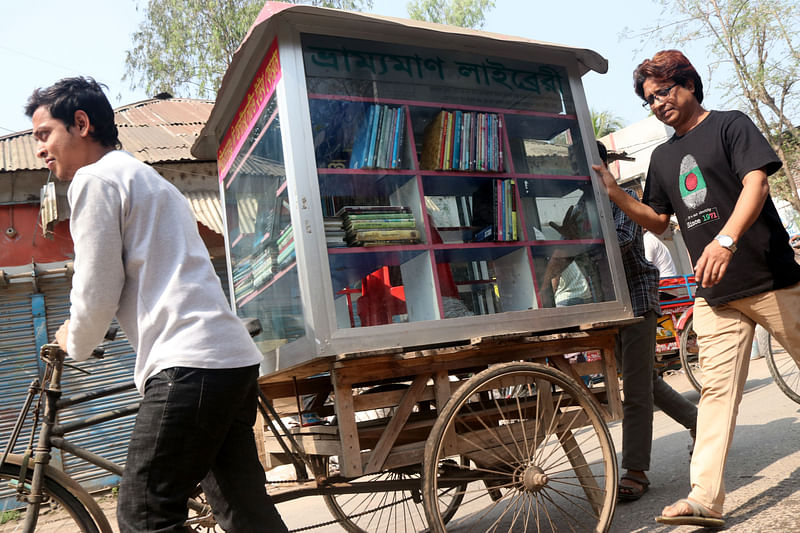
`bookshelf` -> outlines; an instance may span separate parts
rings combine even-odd
[[[484,333],[541,331],[631,315],[608,203],[590,172],[590,162],[597,157],[579,76],[593,60],[603,68],[602,58],[588,51],[516,40],[497,40],[473,31],[463,34],[368,16],[320,10],[335,17],[309,17],[314,8],[283,8],[242,45],[250,60],[236,63],[225,79],[253,79],[248,90],[224,82],[218,101],[195,151],[210,143],[219,156],[235,305],[240,316],[259,316],[267,326],[260,345],[279,369],[317,357],[352,351],[456,341]],[[248,115],[248,105],[260,99],[267,103]],[[263,72],[273,72],[271,89]],[[247,44],[258,34],[259,45]]]

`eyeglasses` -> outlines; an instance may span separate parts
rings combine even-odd
[[[654,105],[656,101],[662,104],[664,100],[669,97],[671,90],[680,84],[676,82],[671,86],[654,91],[641,105],[646,109],[650,109]]]

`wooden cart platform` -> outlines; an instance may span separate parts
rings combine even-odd
[[[522,492],[537,504],[525,510],[531,520],[564,521],[564,530],[606,530],[615,509],[617,471],[615,453],[605,423],[622,417],[622,406],[614,352],[618,328],[636,320],[632,319],[543,334],[519,334],[477,338],[458,344],[344,354],[261,377],[260,388],[274,418],[311,416],[326,423],[280,429],[276,420],[270,420],[262,438],[265,468],[302,459],[315,478],[270,492],[277,501],[319,493],[348,531],[384,531],[396,526],[382,525],[368,505],[380,510],[392,505],[375,505],[376,498],[404,503],[396,506],[407,510],[410,502],[422,506],[432,530],[444,531],[467,495],[483,492],[492,507]],[[597,360],[585,361],[564,354],[599,353]],[[353,504],[353,492],[372,502]],[[603,382],[589,386],[587,376],[601,377]],[[392,522],[400,521],[402,513],[394,512]],[[544,456],[562,458],[553,464]]]

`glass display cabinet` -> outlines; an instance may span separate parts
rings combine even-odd
[[[590,171],[590,162],[599,160],[580,78],[587,70],[606,71],[606,60],[591,51],[456,28],[299,5],[268,3],[233,59],[207,124],[192,149],[197,158],[217,158],[225,214],[232,303],[240,317],[260,317],[265,332],[257,339],[265,355],[265,374],[343,353],[455,343],[485,335],[556,330],[632,316],[607,196]]]

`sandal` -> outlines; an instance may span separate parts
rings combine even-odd
[[[688,499],[681,499],[672,504],[671,507],[684,503],[690,508],[692,514],[673,516],[666,516],[662,515],[655,518],[657,522],[670,525],[690,525],[711,528],[721,528],[725,526],[725,521],[721,518],[711,516],[705,507]]]
[[[624,501],[635,501],[639,499],[648,491],[650,482],[646,478],[642,478],[628,474],[621,476],[621,480],[625,480],[633,482],[640,485],[640,488],[620,484],[618,487],[618,499]]]

